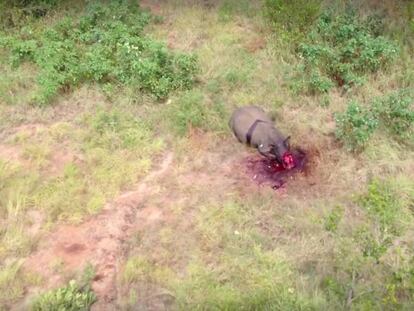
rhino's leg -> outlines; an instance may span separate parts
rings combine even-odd
[[[234,135],[240,143],[244,143],[243,142],[236,128],[234,117],[234,114],[230,119],[228,124],[232,131]]]

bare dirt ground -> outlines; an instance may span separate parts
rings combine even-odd
[[[46,282],[43,287],[52,288],[63,283],[62,276],[82,270],[88,263],[95,267],[96,274],[92,286],[98,297],[98,301],[94,306],[94,310],[110,310],[117,296],[115,282],[119,261],[121,257],[123,244],[131,234],[140,228],[144,228],[163,219],[163,211],[150,206],[145,206],[145,199],[153,193],[154,187],[150,186],[168,170],[173,160],[173,153],[168,153],[163,160],[159,168],[147,176],[134,190],[124,193],[115,200],[105,206],[99,215],[93,217],[79,225],[66,225],[60,226],[40,242],[37,252],[33,253],[25,262],[25,268],[42,276]],[[63,271],[57,272],[52,264],[61,263]],[[32,293],[37,289],[31,289]]]
[[[18,147],[12,146],[13,145],[0,144],[0,159],[19,162],[21,161],[21,152]]]
[[[64,167],[69,163],[78,161],[79,157],[63,144],[58,145],[60,146],[55,146],[47,156],[47,166],[42,167],[41,173],[50,177],[52,176],[56,176],[63,171]],[[20,147],[12,144],[0,144],[0,160],[9,161],[15,163],[17,163],[23,167],[30,168],[32,164],[31,161],[30,156],[25,154],[24,150]]]

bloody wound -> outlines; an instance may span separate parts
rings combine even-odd
[[[247,169],[248,173],[259,185],[264,184],[270,184],[273,189],[278,189],[285,184],[288,178],[303,170],[306,163],[306,154],[302,150],[296,149],[291,152],[287,153],[283,156],[283,163],[279,163],[278,161],[265,158],[247,158]]]

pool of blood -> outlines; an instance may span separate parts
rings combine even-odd
[[[306,163],[306,153],[300,149],[296,149],[291,151],[294,163],[294,167],[290,169],[287,169],[281,164],[278,161],[256,156],[248,158],[246,166],[248,175],[256,182],[260,185],[269,185],[275,190],[281,188],[287,181],[290,178],[294,175],[304,170]]]

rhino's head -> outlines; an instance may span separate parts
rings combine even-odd
[[[290,151],[290,146],[289,142],[290,140],[290,136],[286,138],[286,139],[278,141],[272,145],[271,153],[273,154],[277,161],[283,165],[286,169],[291,169],[295,166],[294,161],[293,155]]]

